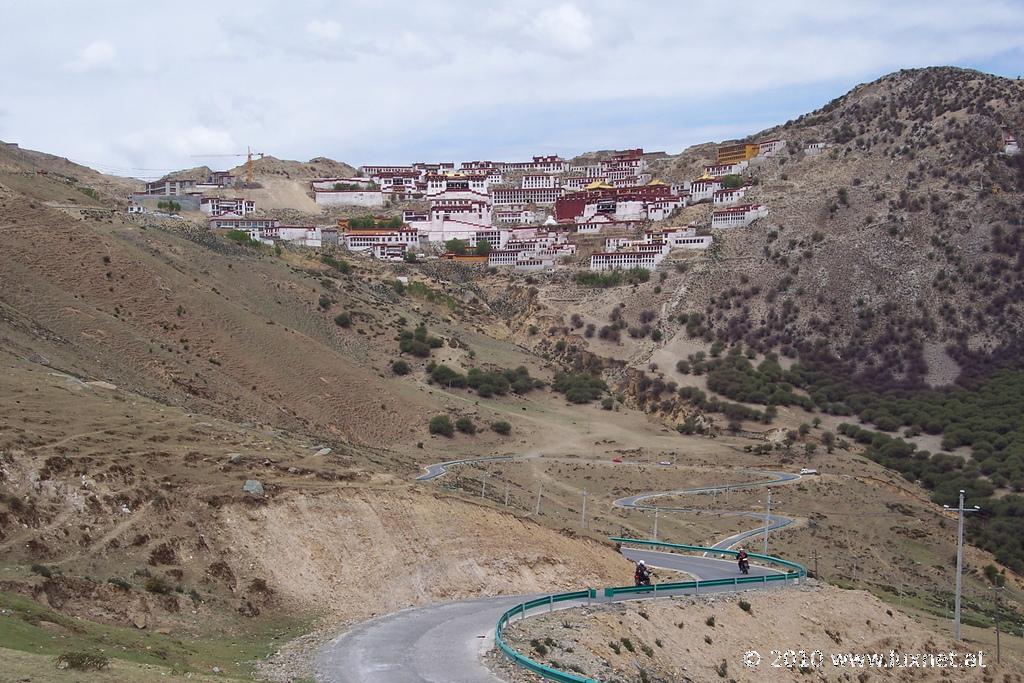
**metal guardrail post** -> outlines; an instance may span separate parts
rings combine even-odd
[[[554,598],[553,594],[548,596],[549,602],[549,613],[553,611],[553,604]]]

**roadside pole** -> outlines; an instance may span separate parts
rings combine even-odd
[[[765,517],[764,528],[764,533],[763,554],[768,555],[769,539],[769,531],[771,511],[771,488],[767,488],[767,500]]]
[[[587,528],[586,518],[587,496],[587,490],[583,489],[582,499],[581,520],[580,525],[583,530]]]
[[[542,483],[538,488],[538,492],[535,509],[535,516],[539,516],[541,509],[542,487]]]
[[[976,506],[971,509],[964,509],[965,490],[960,490],[958,508],[958,529],[956,575],[955,580],[954,627],[954,637],[957,642],[961,641],[961,598],[963,563],[963,545],[964,517],[965,513],[979,511],[980,507]],[[943,505],[947,509],[952,509],[947,505]]]

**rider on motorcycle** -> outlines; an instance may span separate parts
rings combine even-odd
[[[748,554],[745,548],[741,548],[737,554],[737,561],[740,569],[744,574],[748,570],[749,566]]]
[[[650,570],[646,565],[644,560],[641,560],[637,563],[634,575],[635,586],[650,585],[650,576],[651,578]]]

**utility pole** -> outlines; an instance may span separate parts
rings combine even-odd
[[[814,571],[814,575],[815,579],[820,579],[818,568],[818,553],[816,548],[814,548],[813,553]]]
[[[587,529],[586,517],[587,495],[587,490],[585,489],[583,490],[582,499],[581,521],[580,525],[582,529]]]
[[[538,493],[536,503],[535,512],[535,516],[539,516],[541,508],[542,488],[542,483],[538,489]]]
[[[764,527],[764,535],[763,554],[768,555],[769,533],[769,525],[771,513],[771,488],[767,488],[767,500]]]
[[[506,481],[506,489],[504,503],[504,507],[508,507],[509,503],[510,491],[510,482]]]
[[[998,665],[1001,660],[1000,628],[999,617],[999,611],[1001,607],[1000,592],[1006,590],[1006,586],[998,586],[996,587],[990,587],[990,590],[997,591],[995,603],[996,603],[996,612],[994,617],[996,641],[996,661]]]
[[[653,540],[658,541],[658,522],[659,508],[655,507],[654,512],[655,512],[654,517]]]
[[[486,483],[488,472],[486,471],[482,474],[481,481],[482,486],[481,491],[481,498],[486,498]]]
[[[964,509],[965,490],[960,490],[958,508],[958,529],[956,575],[955,580],[954,632],[955,641],[961,641],[961,597],[963,562],[963,543],[964,517],[965,513],[979,511],[979,507],[975,506],[971,509]],[[947,505],[943,505],[947,509],[951,508]]]

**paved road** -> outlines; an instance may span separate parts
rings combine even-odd
[[[429,481],[446,473],[448,466],[466,463],[501,461],[513,460],[513,456],[493,456],[487,457],[454,460],[428,465],[424,467],[425,473],[415,479],[418,481]]]
[[[657,509],[662,512],[690,512],[705,511],[707,509],[667,507],[650,504],[652,500],[663,497],[715,493],[764,487],[800,480],[801,475],[789,473],[757,470],[756,474],[767,474],[773,478],[738,484],[720,485],[647,493],[621,498],[613,502],[613,506],[649,510]],[[745,539],[765,533],[765,514],[743,510],[721,510],[717,512],[724,516],[746,516],[758,519],[762,524],[758,527],[732,535],[717,542],[711,547],[725,549],[731,548]],[[794,520],[788,517],[773,514],[768,516],[768,532],[791,525]]]
[[[408,609],[360,624],[323,647],[314,663],[319,683],[502,683],[482,663],[481,656],[493,646],[493,626],[504,611],[534,596],[506,596],[447,603]],[[727,578],[740,575],[734,561],[629,548],[623,548],[622,554],[633,562],[642,559],[652,567],[682,572],[699,579]],[[769,473],[774,479],[748,484],[645,494],[618,500],[614,504],[626,507],[654,508],[641,503],[656,497],[762,486],[792,480],[799,476],[782,473]],[[419,480],[429,480],[444,474],[446,467],[466,460],[429,465]],[[750,574],[756,576],[779,573],[773,569],[751,565]],[[733,590],[731,586],[700,589],[702,593]],[[509,460],[511,455],[469,460]],[[694,592],[693,590],[657,593],[662,596]],[[791,522],[788,518],[772,516],[783,526]],[[582,603],[561,603],[556,609],[573,607]],[[659,577],[667,581],[681,580],[675,576]],[[746,534],[753,535],[764,531],[760,527]],[[730,537],[714,547],[726,547]],[[629,599],[650,597],[638,594]]]

